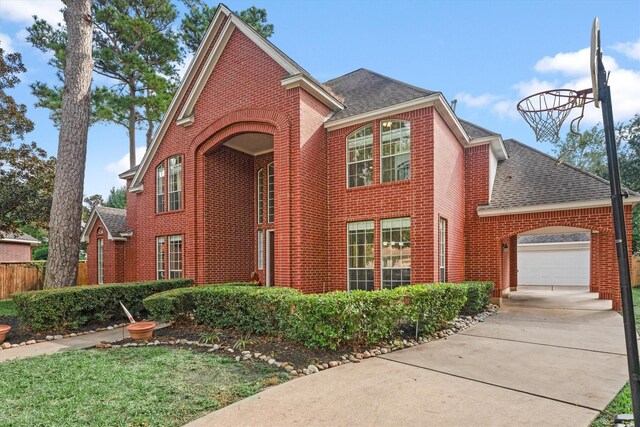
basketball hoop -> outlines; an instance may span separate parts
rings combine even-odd
[[[585,104],[593,101],[592,97],[587,96],[592,93],[592,89],[588,89],[577,91],[569,89],[554,89],[548,91],[540,92],[523,99],[517,105],[517,110],[534,131],[537,141],[555,142],[559,140],[561,127],[567,117],[573,108],[582,108],[581,112],[579,116],[571,122],[571,132],[579,135],[579,123],[583,116],[584,108]]]

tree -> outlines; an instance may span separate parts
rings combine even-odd
[[[94,194],[94,195],[86,197],[83,200],[82,215],[82,219],[84,222],[88,221],[90,215],[93,210],[96,206],[100,206],[104,204],[103,196],[99,194]]]
[[[44,287],[49,288],[72,286],[76,284],[80,240],[83,190],[88,131],[90,120],[91,98],[91,84],[93,64],[92,53],[92,27],[91,0],[65,0],[64,17],[67,29],[67,39],[64,55],[64,84],[60,117],[60,130],[50,222],[49,244],[50,250],[45,276]]]
[[[14,138],[24,139],[24,135],[33,130],[34,126],[33,122],[26,117],[26,105],[16,103],[14,99],[11,95],[7,94],[6,90],[14,88],[20,81],[18,74],[26,72],[26,69],[23,64],[21,55],[18,53],[6,53],[0,44],[0,143],[8,144],[12,142]]]
[[[608,179],[608,171],[603,128],[599,125],[585,131],[582,135],[582,139],[577,135],[569,133],[566,138],[555,143],[554,152],[562,160],[586,170],[605,179]],[[616,129],[616,139],[618,150],[621,183],[625,188],[640,193],[640,113],[628,122],[619,124]],[[632,252],[640,255],[640,205],[633,209],[631,236],[632,234]]]
[[[105,203],[104,202],[104,206],[108,207],[124,209],[126,206],[126,187],[123,186],[118,188],[112,187]]]
[[[94,88],[92,110],[92,122],[103,121],[117,124],[126,128],[129,138],[130,167],[135,167],[136,129],[147,126],[146,143],[150,143],[155,127],[168,107],[178,82],[177,65],[181,62],[183,54],[178,37],[172,29],[177,16],[177,10],[170,0],[141,0],[133,2],[126,0],[95,0],[94,7],[93,56],[95,60],[94,72],[112,83]],[[43,20],[36,18],[34,24],[28,28],[28,39],[36,48],[53,55],[49,63],[56,68],[60,79],[64,78],[65,52],[68,36],[66,26],[60,25],[55,28]],[[37,106],[51,109],[51,117],[55,123],[59,123],[61,91],[59,86],[50,87],[38,81],[31,88],[38,99]]]
[[[217,6],[209,6],[201,0],[182,0],[189,10],[184,16],[180,26],[181,32],[181,38],[190,53],[196,52],[217,10]],[[274,29],[273,24],[267,23],[267,13],[265,9],[260,9],[252,6],[242,11],[236,12],[241,19],[254,29],[265,38],[269,38],[273,33]]]

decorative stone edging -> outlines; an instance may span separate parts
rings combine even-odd
[[[7,350],[20,347],[51,341],[59,340],[81,336],[86,335],[94,334],[97,332],[102,332],[116,329],[124,327],[128,325],[128,323],[121,323],[98,328],[89,331],[72,333],[61,335],[63,334],[49,335],[45,336],[45,339],[34,339],[22,342],[18,344],[11,344],[10,342],[6,341],[0,345],[0,350]]]
[[[471,327],[497,312],[498,307],[494,305],[489,305],[486,311],[473,316],[459,317],[448,323],[447,328],[426,337],[419,337],[418,340],[413,339],[395,340],[375,346],[361,352],[347,353],[341,356],[339,360],[332,360],[324,363],[312,364],[302,368],[296,367],[285,361],[280,361],[256,351],[242,350],[235,357],[235,361],[254,360],[259,360],[284,370],[293,377],[306,376],[327,369],[350,363],[359,363],[363,360],[406,348],[417,346],[424,343],[446,338]],[[95,348],[111,349],[165,345],[172,346],[176,345],[202,347],[209,347],[208,353],[219,351],[235,354],[239,351],[225,344],[210,344],[184,339],[162,341],[157,339],[146,343],[140,342],[127,343],[120,345],[115,345],[105,342],[98,344]]]

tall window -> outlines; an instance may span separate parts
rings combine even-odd
[[[168,210],[171,211],[180,210],[182,207],[182,156],[173,156],[168,159],[168,167],[169,171],[168,178]]]
[[[260,169],[257,174],[257,198],[256,196],[257,202],[257,221],[259,224],[263,223],[263,209],[264,175],[264,169]]]
[[[264,267],[264,246],[263,242],[264,236],[264,231],[262,230],[258,230],[257,235],[257,268],[259,269],[263,269]]]
[[[98,280],[98,284],[103,284],[104,282],[104,278],[103,274],[104,272],[103,268],[104,264],[103,255],[104,257],[103,248],[103,239],[98,237],[97,242],[97,266]]]
[[[164,236],[160,236],[156,238],[156,260],[157,280],[161,280],[166,278],[165,271],[165,240]]]
[[[447,282],[447,270],[446,266],[447,258],[447,220],[441,217],[439,220],[439,282]]]
[[[169,277],[170,279],[182,277],[182,269],[183,253],[182,236],[180,235],[174,235],[168,236],[168,240],[169,248],[168,252],[169,258]]]
[[[268,166],[268,222],[270,223],[274,222],[274,164],[270,163]]]
[[[393,288],[397,286],[410,285],[411,267],[410,223],[410,218],[398,218],[396,219],[389,219],[381,221],[382,231],[381,247],[382,281],[382,288]]]
[[[372,184],[373,176],[373,129],[372,125],[367,125],[353,132],[346,138],[347,146],[347,166],[348,188],[363,186]]]
[[[408,121],[394,120],[381,121],[381,182],[388,182],[406,180],[410,179],[410,125]]]
[[[156,172],[156,211],[159,213],[164,212],[165,208],[165,171],[164,162],[157,167]]]
[[[348,286],[349,290],[374,290],[374,225],[373,221],[363,221],[361,222],[353,222],[347,224],[347,241],[348,249],[347,253],[348,273]]]

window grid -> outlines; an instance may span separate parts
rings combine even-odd
[[[170,279],[182,277],[182,251],[183,247],[182,242],[182,235],[173,235],[168,237],[169,248],[168,252],[169,258],[169,277]]]
[[[165,257],[166,259],[165,250],[165,240],[164,236],[160,236],[156,238],[156,262],[157,276],[157,280],[161,280],[166,278],[165,273]]]
[[[103,247],[104,243],[102,238],[97,238],[97,264],[98,280],[98,284],[104,284],[104,263],[103,254],[104,256]]]
[[[261,225],[263,222],[263,208],[264,176],[264,169],[260,169],[257,174],[257,222]]]
[[[169,157],[168,164],[169,170],[168,185],[169,195],[168,210],[171,211],[180,210],[182,207],[182,156]]]
[[[268,166],[268,222],[273,224],[274,220],[274,164],[270,163]]]
[[[165,208],[165,197],[164,199],[165,191],[165,171],[164,162],[157,167],[156,172],[156,211],[159,213],[164,212]]]
[[[394,219],[381,220],[381,226],[382,230],[381,247],[382,280],[381,287],[391,289],[399,286],[410,285],[411,269],[410,222],[410,218],[398,218]]]
[[[410,125],[408,121],[394,120],[390,120],[381,122],[381,182],[389,182],[406,180],[410,179]]]
[[[443,218],[440,218],[439,223],[439,282],[447,282],[447,271],[446,267],[447,255],[447,220]]]
[[[257,268],[261,270],[262,269],[264,268],[264,231],[262,230],[258,230],[257,235]]]
[[[347,223],[347,241],[348,249],[347,253],[348,273],[348,290],[363,290],[372,291],[374,288],[374,225],[373,221],[363,221]]]
[[[346,138],[347,146],[347,182],[349,188],[370,185],[373,181],[373,125],[367,125],[353,132]]]

